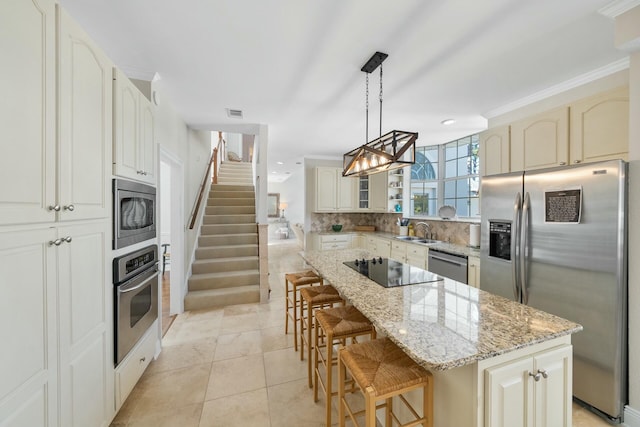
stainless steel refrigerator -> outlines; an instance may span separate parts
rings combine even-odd
[[[619,420],[627,399],[627,277],[626,252],[627,168],[626,162],[615,160],[574,166],[483,177],[481,184],[481,289],[503,296],[581,324],[584,330],[572,336],[573,352],[573,395],[608,417]]]

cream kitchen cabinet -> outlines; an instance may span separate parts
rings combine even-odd
[[[57,238],[56,228],[44,227],[0,233],[0,282],[4,284],[0,307],[2,318],[0,329],[4,349],[0,353],[0,416],[3,426],[57,426],[58,413],[57,394],[59,380],[57,367],[58,363],[56,313],[57,300],[56,283],[56,247],[48,244]]]
[[[60,425],[72,427],[97,426],[108,426],[114,414],[113,332],[113,312],[107,308],[113,307],[113,295],[111,291],[111,270],[105,262],[111,249],[110,224],[106,222],[68,225],[58,228],[57,238],[62,241],[59,246],[53,245],[57,252],[58,317],[59,379]]]
[[[484,371],[485,381],[485,400],[484,405],[485,425],[495,427],[570,427],[572,420],[572,346],[566,345],[489,368]],[[557,420],[563,420],[560,425]]]
[[[3,100],[0,104],[0,127],[3,133],[2,143],[3,147],[0,162],[4,182],[0,187],[0,224],[12,224],[54,221],[57,214],[48,207],[57,205],[56,194],[56,65],[55,2],[51,0],[5,0],[0,3],[0,26],[4,35],[0,47],[0,55],[3,61],[0,89]]]
[[[511,135],[510,144],[511,156],[510,167],[511,171],[517,171],[530,170],[563,165],[567,165],[569,160],[569,108],[565,106],[511,124]]]
[[[347,234],[336,234],[334,235],[320,235],[320,250],[345,249],[351,248],[352,236]]]
[[[387,172],[381,172],[369,176],[369,185],[370,183],[369,192],[370,193],[369,200],[370,200],[369,211],[374,212],[387,212],[388,198],[388,181]]]
[[[629,130],[629,87],[622,87],[617,89],[603,93],[581,100],[570,105],[570,158],[572,164],[591,162],[613,159],[619,159],[628,160]]]
[[[391,252],[390,257],[395,260],[403,263],[407,263],[407,248],[408,244],[403,242],[399,240],[394,240],[390,242],[391,248]]]
[[[113,68],[113,130],[113,174],[148,183],[155,185],[155,166],[154,119],[151,104],[127,77],[120,70]]]
[[[111,165],[112,137],[112,86],[111,75],[112,63],[65,11],[59,8],[59,133],[59,165],[57,170],[59,194],[57,201],[60,208],[58,215],[59,220],[71,220],[109,217],[111,206],[111,183],[109,178]]]
[[[0,160],[0,167],[11,180],[11,184],[0,187],[0,224],[15,224],[109,217],[111,198],[107,171],[111,162],[111,63],[78,26],[60,9],[60,20],[56,26],[54,2],[45,0],[30,2],[11,0],[0,5],[0,25],[12,38],[12,43],[3,45],[1,53],[7,65],[3,69],[5,75],[0,84],[3,96],[13,101],[0,105],[0,116],[4,118],[2,126],[7,143],[16,144],[16,149],[7,148]],[[58,57],[56,57],[56,27],[58,31]]]
[[[391,256],[391,242],[387,239],[371,236],[367,236],[367,250],[373,253],[377,257],[387,257],[387,258]]]
[[[352,243],[351,247],[354,248],[359,248],[363,249],[366,248],[366,237],[361,234],[357,234],[352,236]]]
[[[387,212],[387,190],[388,184],[386,171],[358,178],[357,210],[361,212]]]
[[[427,270],[428,270],[428,247],[422,246],[415,244],[407,244],[407,253],[406,258],[408,264]]]
[[[480,133],[479,139],[480,176],[484,176],[510,172],[510,126],[497,127]]]
[[[348,178],[342,177],[342,169],[330,167],[317,167],[315,171],[315,199],[314,212],[322,212],[355,211],[355,201],[357,180],[353,178]]]
[[[0,233],[0,282],[11,283],[0,303],[3,320],[1,324],[3,339],[12,344],[12,352],[2,352],[0,363],[0,419],[11,421],[6,425],[89,426],[107,426],[114,414],[112,309],[112,301],[109,271],[105,262],[110,242],[108,221],[90,223],[7,231]]]
[[[480,260],[478,257],[470,256],[468,258],[468,285],[473,287],[480,288]]]

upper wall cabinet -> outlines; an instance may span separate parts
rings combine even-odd
[[[510,126],[502,126],[482,132],[479,137],[480,176],[484,176],[510,172]]]
[[[569,107],[562,107],[511,124],[511,171],[531,170],[568,164],[569,140]]]
[[[0,4],[0,27],[3,35],[0,39],[0,56],[2,60],[2,77],[0,81],[0,90],[3,100],[0,104],[0,128],[2,132],[2,155],[0,159],[3,181],[0,187],[0,224],[10,224],[55,221],[56,211],[47,209],[58,205],[55,192],[56,182],[56,169],[55,124],[56,110],[55,5],[53,0],[3,0]]]
[[[58,202],[60,206],[59,218],[65,220],[108,217],[111,204],[111,190],[110,175],[112,143],[112,63],[89,38],[76,22],[71,19],[65,11],[59,9],[59,162],[58,174],[59,190]]]
[[[107,170],[111,162],[112,97],[110,71],[112,66],[107,58],[91,41],[82,30],[61,11],[57,27],[54,1],[27,1],[9,0],[0,5],[0,27],[11,37],[3,37],[0,43],[0,54],[4,59],[3,77],[0,81],[0,90],[6,100],[0,107],[1,124],[3,132],[3,154],[0,158],[0,166],[7,181],[0,188],[0,224],[13,224],[101,218],[109,217],[110,194]],[[58,55],[56,59],[56,26],[59,32]],[[59,87],[56,94],[56,79]]]
[[[355,201],[357,189],[356,185],[358,180],[351,178],[346,178],[342,177],[342,169],[331,167],[317,167],[315,171],[315,203],[314,212],[331,212],[342,211],[347,212],[355,210]]]
[[[125,177],[155,185],[155,152],[153,122],[153,111],[150,103],[144,96],[122,72],[114,68],[113,73],[113,100],[114,104],[113,143],[113,174]]]
[[[570,151],[571,163],[590,162],[613,159],[628,160],[629,118],[629,96],[628,87],[623,87],[584,99],[571,105],[570,120]]]

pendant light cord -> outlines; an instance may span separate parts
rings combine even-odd
[[[366,73],[366,123],[365,140],[365,144],[367,144],[369,140],[368,137],[368,126],[369,106],[369,75],[370,74]]]
[[[383,136],[382,135],[382,114],[383,94],[383,68],[381,63],[380,65],[380,90],[379,97],[380,107],[379,128],[379,137]]]

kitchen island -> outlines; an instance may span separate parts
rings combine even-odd
[[[575,323],[446,278],[436,282],[390,288],[384,288],[342,263],[376,255],[363,249],[345,249],[329,251],[308,251],[301,253],[302,257],[339,291],[345,300],[356,307],[374,324],[380,335],[388,336],[419,364],[433,373],[435,380],[435,426],[501,426],[524,425],[571,426],[572,366],[571,335],[583,328]]]

